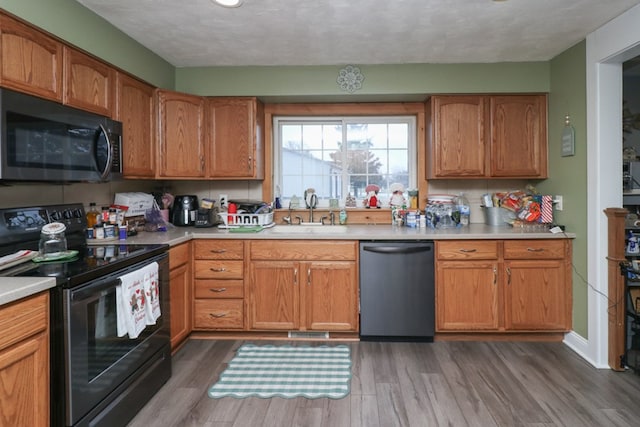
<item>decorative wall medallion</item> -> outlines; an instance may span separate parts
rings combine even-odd
[[[351,65],[348,65],[339,71],[337,82],[342,91],[346,91],[352,93],[362,88],[362,84],[364,77],[359,68]]]

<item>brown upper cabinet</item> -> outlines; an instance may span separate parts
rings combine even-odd
[[[115,70],[107,64],[97,60],[86,54],[66,46],[64,46],[64,77],[63,102],[68,105],[110,117],[114,116]]]
[[[124,178],[155,178],[156,136],[156,113],[154,101],[154,87],[142,82],[123,73],[117,73],[116,120],[122,121],[123,127],[122,157],[123,173]]]
[[[264,179],[263,137],[264,121],[264,111],[262,103],[254,97],[219,97],[207,99],[206,104],[207,142],[209,153],[208,176],[212,178],[231,179]]]
[[[63,44],[51,38],[44,33],[0,13],[0,40],[1,62],[0,85],[12,89],[60,102],[62,101],[63,49]]]
[[[427,179],[446,178],[546,178],[548,174],[547,143],[547,96],[543,94],[532,95],[478,95],[468,96],[448,95],[431,97],[426,104],[428,155]]]
[[[203,97],[165,90],[157,90],[158,112],[159,169],[156,174],[160,178],[204,178],[206,173],[205,154],[205,143],[203,119],[204,115],[204,101]]]

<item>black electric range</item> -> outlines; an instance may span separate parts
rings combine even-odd
[[[147,245],[126,245],[126,241],[106,240],[96,245],[86,243],[86,216],[82,204],[63,204],[59,205],[40,206],[0,209],[0,257],[11,254],[23,249],[37,251],[42,226],[52,222],[60,222],[66,225],[65,235],[68,249],[78,251],[78,255],[70,260],[35,263],[31,260],[0,271],[0,276],[56,277],[57,286],[71,288],[145,260],[168,250],[168,245],[157,244]]]

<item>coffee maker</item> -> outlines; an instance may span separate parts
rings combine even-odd
[[[194,195],[179,195],[175,197],[171,213],[171,223],[176,226],[191,226],[195,225],[198,206],[198,198]]]

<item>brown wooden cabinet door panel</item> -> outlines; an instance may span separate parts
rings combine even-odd
[[[122,152],[123,177],[128,178],[155,178],[156,155],[157,151],[156,142],[156,132],[154,96],[154,87],[139,81],[122,73],[117,73],[116,119],[123,123]]]
[[[536,259],[562,259],[567,257],[567,246],[569,243],[565,240],[516,240],[504,242],[504,259],[525,259],[529,260]]]
[[[242,260],[244,256],[244,242],[240,240],[229,240],[213,239],[211,240],[198,240],[194,241],[194,253],[195,259],[211,259]]]
[[[213,279],[200,279],[195,281],[195,298],[202,298],[206,299],[213,298],[243,298],[244,294],[244,284],[243,280]]]
[[[473,330],[497,330],[499,326],[498,306],[499,302],[499,287],[498,266],[497,262],[477,261],[438,261],[436,265],[436,327],[438,331]]]
[[[189,264],[185,264],[170,270],[170,326],[171,346],[173,351],[191,332],[191,306],[192,302],[191,289],[191,281]]]
[[[491,123],[491,176],[498,177],[524,177],[547,178],[547,142],[546,97],[539,95],[512,96],[491,96],[490,101]]]
[[[494,240],[461,240],[456,241],[436,241],[436,247],[437,259],[442,260],[463,260],[498,259],[499,246],[499,242]]]
[[[251,241],[251,258],[257,260],[298,260],[302,261],[309,260],[333,260],[337,261],[342,260],[353,260],[357,259],[358,245],[358,241],[315,241],[311,244],[309,241],[297,240],[263,240],[259,241]]]
[[[0,15],[0,50],[2,55],[0,79],[1,86],[28,93],[59,102],[62,102],[63,48],[63,44],[36,30],[5,15]]]
[[[556,330],[563,331],[567,330],[567,318],[568,306],[565,280],[565,265],[563,261],[539,261],[511,261],[505,262],[506,283],[505,288],[505,328],[512,330]]]
[[[43,427],[49,426],[49,384],[50,378],[49,355],[49,293],[46,291],[39,294],[10,303],[0,307],[0,368],[0,424],[10,426],[25,425]]]
[[[257,127],[256,107],[259,102],[254,98],[210,98],[207,102],[208,143],[210,152],[209,163],[209,176],[213,178],[254,178],[256,169]]]
[[[243,279],[244,265],[243,261],[219,260],[196,260],[194,263],[194,277],[198,279]]]
[[[250,266],[251,273],[250,282],[250,327],[254,329],[277,330],[295,330],[299,329],[300,308],[299,303],[300,296],[299,289],[301,279],[298,263],[289,261],[253,261]]]
[[[303,279],[301,283],[301,299],[306,302],[303,324],[310,330],[335,331],[357,331],[358,300],[357,279],[357,267],[355,262],[346,261],[340,262],[325,261],[327,262],[317,262],[301,263],[301,268]]]
[[[486,173],[485,166],[487,162],[485,128],[485,98],[481,96],[444,96],[433,98],[432,110],[433,142],[431,146],[431,170],[434,177],[483,177]]]
[[[203,125],[204,101],[202,97],[163,90],[157,90],[157,98],[159,113],[158,135],[160,148],[160,166],[158,176],[164,178],[202,178],[205,174],[205,157]]]
[[[195,301],[194,310],[194,328],[199,329],[242,329],[244,325],[243,321],[244,317],[243,300],[239,299],[200,299]]]
[[[64,78],[63,103],[109,117],[114,117],[115,69],[107,64],[99,61],[81,52],[65,46],[64,51]]]

